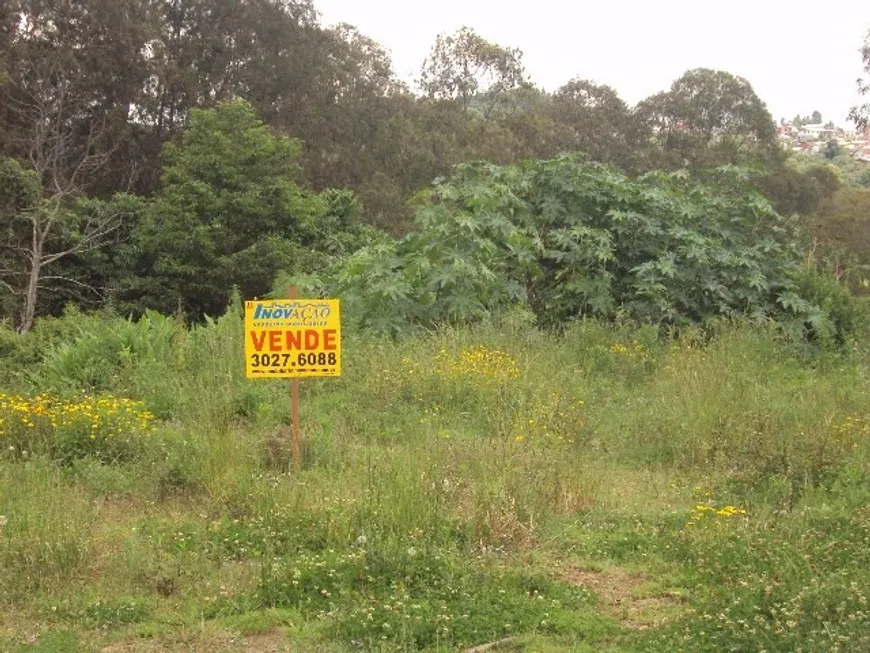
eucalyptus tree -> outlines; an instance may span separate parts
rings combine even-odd
[[[452,34],[440,34],[433,45],[429,55],[422,67],[418,84],[422,91],[431,98],[455,100],[462,109],[469,109],[475,99],[480,99],[483,115],[488,116],[509,91],[519,88],[529,82],[522,62],[523,54],[519,49],[505,47],[487,40],[468,27],[464,27]]]
[[[765,104],[757,95],[747,80],[723,71],[707,69],[696,69],[688,71],[673,83],[669,90],[652,96],[641,102],[636,109],[637,117],[651,130],[654,143],[661,149],[652,167],[662,166],[667,168],[739,165],[755,163],[769,164],[781,161],[782,155],[776,134],[774,121]]]
[[[852,108],[850,112],[850,119],[853,120],[860,129],[866,129],[870,121],[870,103],[863,103]],[[870,78],[870,31],[868,31],[861,49],[862,60],[865,74]],[[862,96],[870,93],[870,79],[866,78],[858,78],[858,88],[859,92]]]

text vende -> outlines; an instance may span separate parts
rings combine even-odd
[[[250,337],[255,351],[260,352],[264,350],[271,352],[301,350],[305,351],[316,350],[337,350],[337,333],[335,329],[316,330],[312,329],[297,329],[293,330],[283,329],[277,330],[250,331]]]

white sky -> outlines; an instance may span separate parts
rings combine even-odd
[[[482,36],[501,45],[520,48],[524,53],[524,62],[533,82],[551,92],[574,76],[612,86],[631,105],[667,87],[687,69],[699,67],[722,69],[748,79],[776,119],[819,110],[825,118],[845,127],[849,108],[857,103],[856,79],[863,73],[859,49],[870,27],[870,5],[864,0],[833,0],[806,2],[799,0],[733,0],[713,3],[708,0],[429,0],[314,0],[324,26],[350,22],[390,51],[397,74],[407,82],[415,78],[436,36],[468,25]]]

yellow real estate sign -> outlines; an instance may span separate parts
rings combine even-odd
[[[341,369],[341,332],[339,299],[284,299],[268,301],[247,301],[245,307],[245,342],[246,374],[247,378],[293,378],[339,376]]]

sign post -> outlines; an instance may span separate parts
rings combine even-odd
[[[292,438],[294,470],[298,471],[301,463],[301,431],[299,415],[299,379],[305,377],[339,376],[341,369],[341,332],[339,299],[298,299],[296,286],[289,286],[289,300],[247,301],[245,307],[245,353],[247,378],[290,378]]]
[[[290,379],[291,391],[291,418],[292,430],[293,452],[293,462],[294,472],[298,472],[301,464],[301,429],[299,411],[299,377],[294,377]],[[288,291],[288,297],[292,300],[298,299],[298,291],[296,285],[290,285]]]

